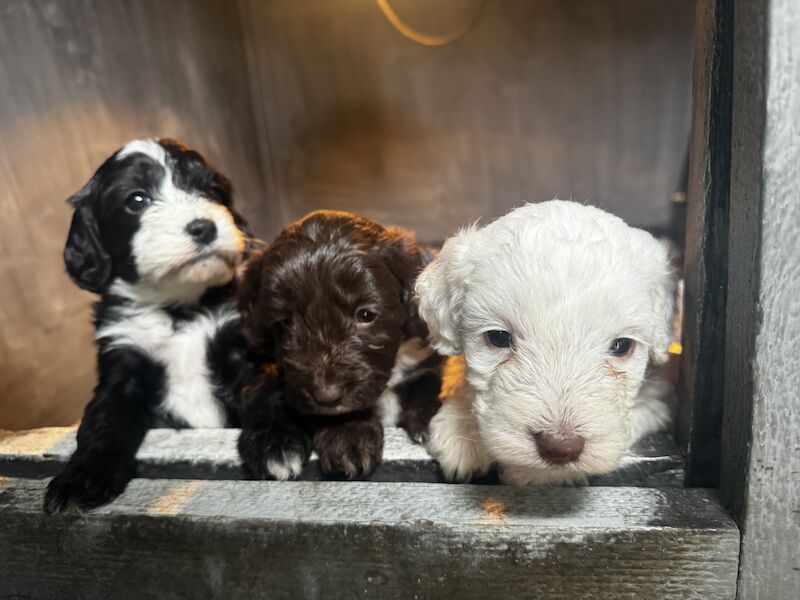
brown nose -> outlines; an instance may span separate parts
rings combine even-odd
[[[313,391],[314,400],[319,404],[332,406],[340,403],[342,398],[342,389],[338,384],[332,383],[324,383],[316,386]]]
[[[537,432],[533,436],[540,455],[547,462],[558,465],[566,464],[575,461],[580,455],[584,447],[585,439],[578,435],[563,433],[553,433]]]

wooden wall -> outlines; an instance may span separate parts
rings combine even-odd
[[[476,26],[462,38],[440,49],[416,45],[391,27],[372,0],[70,0],[50,1],[3,0],[0,4],[0,346],[0,429],[74,423],[88,398],[94,376],[88,294],[78,291],[65,276],[60,254],[71,216],[65,201],[111,151],[133,137],[170,134],[200,148],[235,180],[242,208],[259,236],[270,237],[286,222],[314,208],[350,209],[416,229],[423,239],[437,241],[474,217],[491,218],[524,201],[558,197],[593,200],[639,225],[666,227],[669,223],[669,196],[680,184],[689,128],[692,0],[486,0],[390,0],[400,16],[419,29],[433,34],[459,27],[481,10]]]
[[[19,428],[75,422],[88,399],[95,375],[89,308],[92,297],[73,286],[64,272],[61,253],[72,214],[65,202],[88,178],[105,157],[132,137],[172,135],[203,149],[215,164],[230,174],[238,186],[244,211],[264,234],[274,220],[262,182],[239,15],[235,4],[220,2],[137,0],[66,0],[55,2],[3,1],[0,8],[0,286],[0,428]]]
[[[445,32],[462,27],[482,8],[477,24],[466,36],[444,47],[427,47],[414,43],[394,30],[373,1],[359,0],[243,0],[256,91],[261,137],[265,144],[265,171],[269,171],[286,218],[295,218],[314,208],[346,208],[412,228],[427,241],[440,239],[471,219],[497,217],[516,205],[559,197],[594,201],[638,225],[666,226],[670,216],[669,195],[678,189],[687,146],[690,117],[692,0],[629,0],[390,0],[399,15],[422,32]]]
[[[792,599],[800,597],[800,414],[797,395],[800,388],[800,233],[800,45],[800,4],[793,0],[734,0],[732,131],[728,299],[720,495],[742,530],[737,599]]]

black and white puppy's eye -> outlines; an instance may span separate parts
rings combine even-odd
[[[356,313],[356,320],[360,323],[370,323],[376,319],[377,315],[375,312],[365,308],[360,308]]]
[[[609,352],[612,356],[619,357],[625,357],[632,353],[636,343],[635,341],[629,338],[616,338],[609,347]]]
[[[485,336],[489,344],[495,347],[502,348],[507,348],[511,346],[513,341],[512,336],[508,331],[500,330],[491,330],[486,332]]]
[[[139,213],[152,204],[152,200],[145,192],[135,192],[127,197],[125,201],[125,208],[130,212],[135,214]]]

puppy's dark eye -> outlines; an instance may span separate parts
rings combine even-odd
[[[125,208],[130,212],[135,214],[139,213],[152,204],[152,200],[149,196],[142,192],[135,192],[127,197],[125,201]]]
[[[513,340],[511,335],[508,331],[500,330],[491,330],[485,333],[488,342],[493,346],[500,348],[506,348],[511,346]]]
[[[609,352],[612,356],[619,357],[623,357],[629,355],[635,347],[635,341],[629,338],[618,338],[614,340],[609,348]]]
[[[356,316],[356,320],[360,323],[369,323],[375,320],[377,314],[371,310],[362,308],[357,311]]]

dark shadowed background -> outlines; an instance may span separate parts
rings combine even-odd
[[[439,241],[468,221],[490,219],[521,203],[557,197],[590,200],[637,225],[668,231],[672,217],[671,194],[682,189],[690,115],[692,0],[391,0],[396,13],[419,32],[442,34],[466,28],[469,32],[444,47],[427,47],[409,40],[392,27],[373,0],[69,0],[49,1],[0,0],[0,429],[74,423],[88,399],[95,374],[88,295],[70,284],[60,256],[72,214],[65,202],[112,151],[134,137],[172,136],[200,149],[236,183],[239,205],[258,235],[268,239],[289,221],[319,207],[353,210],[383,222],[411,227],[425,241]]]

